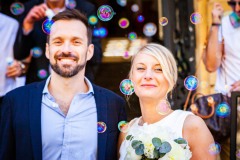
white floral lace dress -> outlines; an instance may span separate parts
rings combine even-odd
[[[161,120],[153,124],[147,125],[149,124],[144,123],[143,126],[139,126],[139,121],[141,117],[133,119],[130,123],[130,127],[126,136],[120,148],[120,160],[141,160],[142,157],[136,154],[134,149],[132,148],[131,144],[131,140],[127,140],[126,137],[130,137],[131,136],[136,137],[142,141],[147,142],[151,141],[153,137],[159,137],[164,140],[168,141],[171,145],[172,147],[171,151],[164,156],[165,157],[160,158],[160,160],[188,160],[191,158],[192,154],[188,145],[186,145],[184,150],[179,144],[178,144],[173,141],[173,139],[183,138],[182,137],[182,133],[183,125],[185,120],[188,115],[192,115],[192,112],[185,111],[179,110],[175,110],[167,116]],[[152,154],[154,145],[147,145],[147,143],[144,144],[146,144],[144,148],[144,155],[148,157],[151,157],[153,153]]]

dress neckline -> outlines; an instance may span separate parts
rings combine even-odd
[[[175,110],[160,120],[156,122],[151,124],[147,124],[146,121],[143,125],[139,125],[139,122],[142,117],[142,116],[139,117],[136,123],[136,124],[138,127],[142,127],[146,125],[148,126],[153,125],[159,124],[166,120],[168,118],[172,116],[173,114],[174,116],[174,112],[175,114],[177,110]]]

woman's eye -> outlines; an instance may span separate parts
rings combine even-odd
[[[157,68],[154,70],[159,71],[160,71],[161,73],[162,69],[163,68]]]
[[[137,70],[144,70],[144,68],[140,67],[138,67]]]

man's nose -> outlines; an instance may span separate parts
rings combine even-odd
[[[71,45],[69,42],[65,42],[62,48],[62,52],[66,53],[67,54],[72,52]]]

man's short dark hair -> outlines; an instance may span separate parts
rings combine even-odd
[[[52,18],[53,22],[55,22],[61,20],[78,20],[82,22],[86,27],[87,28],[87,32],[88,44],[91,44],[92,42],[92,29],[88,22],[88,20],[87,16],[83,13],[75,9],[67,9],[62,12],[60,12],[57,14]],[[47,43],[49,43],[50,35],[48,35],[47,38]]]

